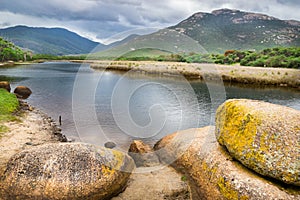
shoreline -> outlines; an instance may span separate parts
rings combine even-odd
[[[140,61],[106,61],[84,60],[72,60],[72,62],[79,63],[85,63],[90,64],[92,69],[99,70],[103,69],[123,71],[129,71],[144,72],[154,74],[160,74],[168,76],[181,75],[189,79],[198,79],[208,81],[220,81],[228,83],[238,83],[248,85],[258,85],[263,86],[268,85],[272,86],[296,88],[296,89],[300,90],[300,69],[276,68],[250,67],[235,65],[200,64],[196,63],[168,62]]]
[[[100,70],[105,69],[119,71],[132,71],[153,74],[160,74],[166,76],[183,76],[188,79],[193,80],[217,81],[217,82],[221,81],[225,83],[260,86],[272,86],[286,88],[292,88],[300,91],[300,69],[278,68],[256,67],[250,66],[230,65],[226,65],[202,63],[167,62],[149,61],[123,61],[101,60],[36,60],[38,61],[18,62],[10,62],[0,63],[0,67],[11,67],[21,65],[36,64],[46,62],[71,62],[75,63],[90,64],[91,69]]]
[[[17,112],[18,119],[20,120],[7,122],[2,123],[10,129],[1,135],[0,140],[0,149],[1,153],[0,158],[0,178],[5,170],[6,164],[13,155],[19,152],[32,147],[48,143],[68,142],[66,138],[61,132],[61,130],[54,121],[48,116],[44,113],[37,109],[29,105],[24,101],[20,101],[20,108]]]

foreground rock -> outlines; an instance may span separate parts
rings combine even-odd
[[[126,190],[111,200],[176,200],[190,200],[190,189],[187,182],[186,183],[185,177],[178,173],[171,167],[164,166],[160,165],[155,167],[144,167],[136,168],[131,177]]]
[[[216,136],[220,144],[225,145],[231,155],[238,160],[244,165],[260,174],[277,179],[289,184],[300,186],[300,162],[299,158],[300,154],[300,111],[295,110],[287,107],[253,100],[228,100],[217,110],[216,121]]]
[[[0,196],[4,199],[96,199],[104,199],[109,198],[114,195],[123,190],[128,180],[130,174],[134,167],[134,163],[130,157],[120,152],[87,144],[77,143],[58,143],[56,144],[48,144],[29,149],[21,152],[12,157],[8,163],[7,168],[1,182]]]
[[[32,92],[28,87],[24,86],[17,86],[14,91],[14,92],[17,96],[19,98],[23,99],[27,99],[32,93]]]
[[[129,148],[128,153],[134,160],[137,167],[149,167],[159,165],[159,160],[157,156],[150,146],[146,144],[142,141],[140,140],[134,140],[131,144]]]
[[[0,81],[0,88],[2,88],[8,91],[9,93],[11,90],[10,83],[6,81]]]
[[[1,133],[0,140],[0,178],[3,174],[6,166],[10,158],[15,154],[21,151],[40,145],[48,143],[53,143],[64,142],[68,139],[61,133],[61,130],[56,124],[53,120],[43,113],[32,107],[25,102],[20,101],[20,105],[18,115],[18,120],[13,121],[9,122],[4,122],[3,125],[9,128],[9,132]],[[1,194],[0,197],[1,200]]]
[[[215,138],[214,131],[214,127],[206,127],[199,129],[192,129],[179,132],[168,136],[164,138],[155,145],[157,153],[162,161],[170,162],[176,160],[174,164],[176,168],[180,169],[188,175],[190,181],[193,193],[192,199],[242,199],[265,200],[282,199],[289,200],[300,199],[300,191],[298,187],[286,185],[283,187],[261,177],[251,171],[240,164],[239,162],[233,161],[231,157],[223,147],[219,145]]]

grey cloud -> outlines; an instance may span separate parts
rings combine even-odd
[[[5,11],[18,15],[18,19],[2,19],[9,24],[16,25],[18,20],[18,24],[28,24],[32,25],[32,21],[24,21],[26,19],[34,19],[35,22],[51,21],[52,23],[57,22],[57,26],[62,26],[77,31],[82,34],[88,34],[100,38],[109,37],[117,33],[140,28],[158,27],[162,28],[176,24],[195,13],[196,12],[210,12],[213,10],[226,7],[227,8],[256,12],[260,12],[280,18],[287,19],[300,19],[299,9],[298,0],[266,0],[262,1],[238,0],[155,0],[152,1],[148,0],[74,0],[70,1],[58,0],[1,0],[0,13]],[[23,21],[20,16],[25,16]]]

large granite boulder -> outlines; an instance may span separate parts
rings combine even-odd
[[[160,164],[159,160],[157,156],[150,146],[144,143],[143,141],[139,140],[134,140],[131,144],[129,148],[128,153],[134,160],[137,167],[150,167],[155,166]]]
[[[14,91],[14,92],[17,96],[19,98],[23,99],[27,99],[32,93],[32,91],[30,90],[31,89],[25,86],[17,86]]]
[[[0,88],[2,88],[8,91],[9,93],[11,90],[10,83],[6,81],[0,81]]]
[[[267,200],[280,199],[291,200],[300,199],[300,192],[299,187],[288,185],[280,185],[257,174],[242,165],[231,157],[224,147],[221,146],[216,140],[214,133],[214,127],[206,127],[204,128],[187,130],[178,132],[168,136],[159,141],[155,146],[156,153],[158,154],[162,162],[164,161],[168,163],[173,160],[177,160],[173,164],[174,167],[185,173],[190,183],[192,191],[192,199],[206,199],[210,200],[221,199],[240,199]]]
[[[90,144],[74,143],[60,143],[56,144],[48,144],[25,150],[12,157],[8,164],[4,175],[1,179],[0,195],[4,200],[17,199],[41,199],[65,200],[70,199],[74,200],[79,199],[96,200],[109,198],[123,190],[134,167],[134,162],[130,157],[120,152],[102,147],[96,147]]]
[[[287,107],[268,103],[254,100],[248,100],[243,99],[239,100],[228,100],[218,108],[216,116],[216,137],[219,143],[227,148],[230,154],[244,165],[262,175],[274,178],[289,184],[300,186],[300,159],[300,111],[295,110]]]

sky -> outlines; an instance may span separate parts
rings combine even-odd
[[[299,0],[70,0],[0,0],[0,28],[4,28],[17,25],[24,25],[36,27],[62,27],[95,41],[107,44],[116,40],[119,40],[133,33],[142,34],[150,33],[162,28],[174,25],[187,18],[197,12],[210,12],[214,10],[224,8],[235,9],[266,14],[281,19],[291,19],[300,21],[300,5]]]

